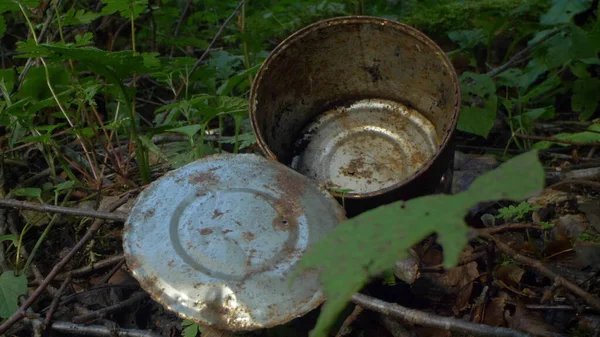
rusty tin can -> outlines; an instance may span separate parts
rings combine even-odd
[[[288,283],[292,270],[300,260],[304,252],[345,218],[343,209],[333,197],[309,178],[275,161],[251,154],[237,155],[216,155],[199,160],[166,174],[143,191],[137,200],[125,225],[123,244],[127,264],[133,275],[154,300],[183,317],[206,326],[232,331],[248,331],[283,324],[312,310],[323,302],[324,298],[316,271],[302,273],[291,288]]]
[[[344,198],[347,214],[351,216],[386,203],[437,192],[444,175],[451,175],[453,152],[451,138],[455,129],[460,108],[460,89],[456,73],[451,63],[439,46],[422,33],[404,24],[380,18],[358,16],[336,18],[318,22],[296,32],[275,48],[259,70],[250,92],[250,113],[252,125],[260,148],[268,158],[275,159],[324,185],[339,199]]]

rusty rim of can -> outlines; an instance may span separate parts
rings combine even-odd
[[[300,274],[292,287],[288,286],[289,277],[305,251],[346,217],[344,210],[334,198],[312,180],[278,162],[252,154],[222,154],[204,158],[172,171],[154,182],[139,195],[125,224],[123,239],[124,252],[127,264],[133,275],[154,300],[180,316],[203,325],[229,331],[248,331],[283,324],[314,309],[325,300],[316,271],[310,271]]]
[[[281,42],[270,54],[260,68],[254,80],[250,91],[249,110],[251,124],[256,135],[257,143],[267,158],[278,160],[278,158],[270,148],[264,139],[256,114],[256,98],[258,86],[265,72],[279,55],[291,44],[314,32],[334,25],[359,24],[376,24],[390,26],[407,34],[425,44],[437,53],[441,61],[450,72],[457,99],[454,103],[454,111],[448,131],[444,135],[434,155],[427,160],[417,171],[400,182],[373,192],[363,193],[343,193],[331,190],[328,192],[337,197],[357,199],[370,198],[385,194],[401,187],[428,170],[438,158],[450,142],[456,128],[461,105],[460,96],[461,98],[460,86],[457,74],[446,54],[437,44],[422,32],[408,25],[392,20],[371,16],[344,16],[323,20],[307,26],[295,32]]]

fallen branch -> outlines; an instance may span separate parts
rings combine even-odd
[[[62,269],[80,249],[86,245],[87,243],[101,227],[104,222],[100,219],[96,219],[85,234],[79,241],[59,263],[55,265],[47,276],[28,299],[23,303],[17,311],[0,326],[0,335],[4,334],[10,327],[24,318],[26,314],[26,310],[36,301],[41,294],[50,284]],[[114,203],[106,207],[106,212],[100,212],[103,213],[112,212],[125,203],[130,197],[127,195]]]
[[[550,186],[548,187],[550,188],[554,188],[560,186],[572,184],[577,185],[582,185],[600,189],[600,182],[578,179],[569,179],[567,180],[561,181]]]
[[[60,299],[62,296],[67,287],[71,280],[71,275],[69,274],[65,280],[64,280],[54,298],[46,315],[45,320],[45,325],[49,324],[58,306]]]
[[[80,277],[98,270],[105,268],[110,267],[124,260],[124,255],[118,255],[100,261],[93,264],[76,269],[64,274],[60,274],[55,278],[58,280],[65,279],[68,275],[72,275],[74,277]]]
[[[352,296],[352,302],[366,309],[381,313],[396,319],[410,323],[428,327],[459,332],[476,336],[516,337],[521,337],[530,336],[529,334],[506,328],[500,327],[494,327],[481,324],[477,324],[451,317],[446,317],[404,307],[397,304],[385,302],[375,298],[361,294],[356,294]]]
[[[578,142],[567,140],[560,139],[553,137],[536,136],[532,135],[527,135],[519,133],[514,133],[514,136],[523,139],[543,141],[566,144],[577,146],[600,146],[600,142]]]
[[[115,336],[124,337],[161,337],[160,335],[151,331],[140,330],[119,328],[112,329],[102,325],[84,325],[61,321],[56,321],[49,328],[55,332],[73,335],[96,337],[111,337]]]
[[[244,1],[241,1],[236,8],[232,13],[225,21],[221,26],[206,49],[196,62],[190,72],[188,76],[191,76],[199,66],[204,59],[208,55],[217,39],[218,39],[223,32],[225,28],[233,18],[238,11],[244,3]],[[185,82],[180,85],[180,86],[173,101],[177,101],[179,97],[185,86]]]
[[[481,236],[489,240],[492,240],[496,245],[498,249],[511,258],[539,272],[554,281],[554,283],[559,284],[576,295],[582,298],[587,304],[596,309],[600,309],[600,298],[597,297],[587,292],[572,282],[557,274],[545,266],[539,261],[522,255],[503,242],[491,235],[483,233]]]
[[[86,217],[116,221],[121,222],[125,222],[127,218],[127,215],[120,212],[110,212],[75,208],[65,207],[21,201],[12,199],[0,199],[0,207],[8,207],[20,209],[25,209],[43,212],[59,213],[63,214]]]
[[[150,296],[146,291],[141,291],[134,294],[126,300],[120,303],[85,314],[73,317],[73,323],[84,323],[92,321],[97,319],[104,318],[108,314],[120,310],[137,303],[146,298]]]
[[[503,232],[516,230],[529,229],[539,230],[543,231],[545,228],[537,225],[521,223],[516,223],[514,224],[510,224],[492,227],[480,229],[477,229],[476,232],[482,234],[480,235],[487,234],[491,234],[491,235]]]

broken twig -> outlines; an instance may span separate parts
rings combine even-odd
[[[597,297],[587,292],[572,282],[557,274],[545,266],[539,261],[522,255],[500,240],[489,234],[483,234],[481,236],[494,242],[499,250],[500,250],[511,258],[539,272],[565,288],[581,298],[589,305],[596,309],[600,309],[600,298]]]
[[[500,327],[494,327],[481,324],[477,324],[451,317],[440,316],[417,310],[404,307],[397,304],[385,302],[375,298],[361,294],[356,294],[352,296],[352,302],[364,308],[384,314],[399,320],[427,327],[435,328],[470,334],[476,336],[516,337],[521,337],[530,336],[529,334],[506,328]]]
[[[116,221],[125,222],[128,216],[120,212],[109,211],[111,212],[104,211],[100,211],[57,206],[10,199],[0,199],[0,207],[8,207],[20,209],[25,209],[43,212],[59,213],[63,214],[86,217]]]
[[[120,303],[85,314],[74,317],[73,320],[74,323],[84,323],[92,321],[97,319],[104,318],[108,314],[120,310],[137,303],[146,298],[150,295],[144,291],[141,291],[134,294],[126,300]]]
[[[198,59],[189,73],[189,76],[194,73],[204,59],[209,53],[212,49],[213,45],[223,32],[225,28],[233,18],[238,11],[244,3],[244,1],[241,1],[236,8],[232,13],[225,21],[221,26],[212,40],[209,45]],[[174,101],[177,101],[179,97],[185,86],[185,82],[180,85],[180,86],[176,94]]]
[[[48,275],[32,294],[20,307],[17,311],[0,326],[0,335],[4,334],[10,327],[24,318],[26,314],[26,310],[36,301],[41,294],[50,284],[58,274],[71,259],[94,235],[100,228],[104,222],[100,219],[96,219],[85,234],[61,261],[53,267]],[[112,212],[116,209],[124,204],[129,198],[129,194],[114,203],[106,207],[106,212]]]

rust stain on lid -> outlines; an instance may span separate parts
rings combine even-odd
[[[239,155],[215,155],[192,163],[171,172],[152,184],[140,195],[129,217],[124,235],[124,249],[127,262],[134,276],[156,301],[183,317],[203,325],[225,330],[248,331],[283,324],[312,310],[324,301],[316,272],[308,272],[300,276],[292,288],[288,287],[288,278],[306,250],[345,218],[343,210],[336,200],[312,180],[279,163],[255,155],[243,154]]]

